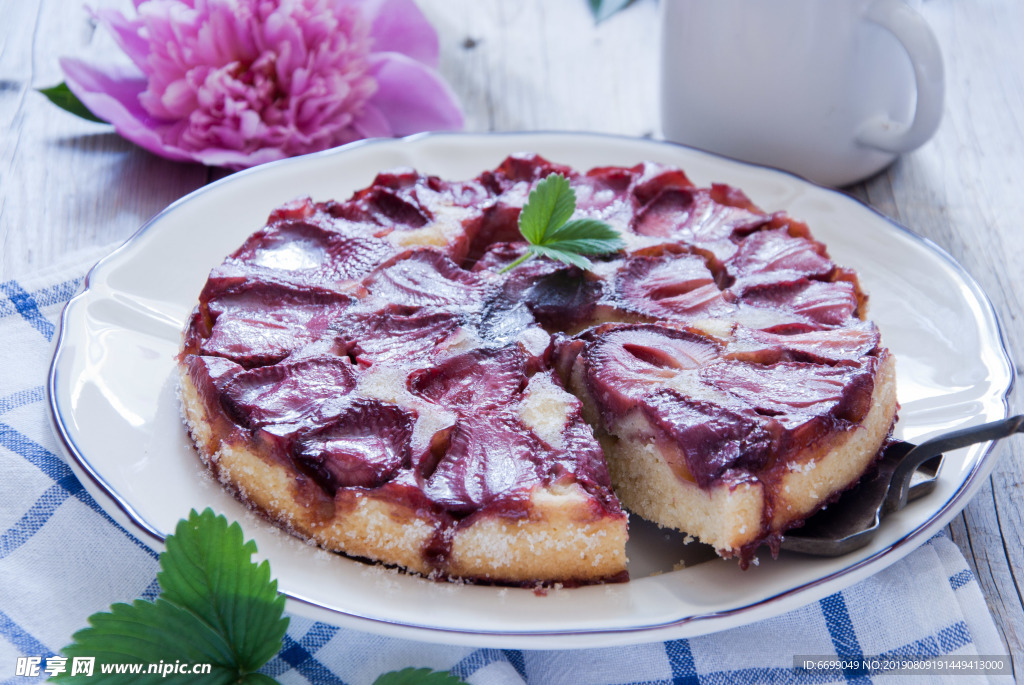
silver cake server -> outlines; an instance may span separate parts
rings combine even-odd
[[[918,445],[900,441],[890,443],[877,463],[877,468],[826,508],[808,518],[803,526],[786,532],[781,542],[781,549],[819,556],[838,556],[866,546],[877,532],[885,515],[901,509],[910,501],[926,495],[934,489],[945,451],[1003,438],[1024,431],[1024,414],[952,432],[927,440]]]

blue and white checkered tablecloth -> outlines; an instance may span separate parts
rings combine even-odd
[[[323,683],[370,684],[382,672],[411,666],[447,670],[474,685],[522,684],[743,683],[901,682],[905,677],[875,673],[826,676],[793,669],[793,655],[993,655],[1006,653],[978,585],[959,550],[947,538],[937,537],[892,567],[855,586],[780,617],[703,637],[627,647],[566,651],[507,650],[435,645],[372,635],[293,616],[282,650],[264,669],[283,683]],[[95,249],[51,269],[0,283],[0,339],[5,350],[0,362],[0,552],[0,683],[29,683],[31,678],[15,675],[18,657],[55,655],[93,612],[105,610],[113,603],[157,595],[157,555],[106,515],[63,462],[48,424],[44,384],[61,309],[77,289],[88,267],[103,254]],[[1011,680],[962,675],[912,677],[911,682],[946,682],[958,684]]]

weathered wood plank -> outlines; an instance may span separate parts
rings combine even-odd
[[[207,170],[201,166],[172,163],[144,151],[115,135],[110,127],[81,120],[51,105],[37,90],[63,81],[57,60],[62,55],[110,55],[116,53],[109,36],[97,29],[84,7],[55,0],[39,2],[6,2],[0,24],[4,86],[0,91],[0,125],[7,132],[0,141],[0,169],[2,188],[0,195],[0,279],[36,269],[82,247],[126,239],[151,216],[175,200],[207,182]]]
[[[480,2],[476,0],[430,0],[419,3],[441,34],[441,70],[461,98],[466,111],[467,131],[560,130],[599,131],[639,136],[655,134],[658,126],[656,2],[641,0],[596,27],[584,0],[501,2]]]
[[[935,138],[920,150],[901,159],[895,168],[866,184],[863,193],[869,203],[948,250],[980,283],[1000,316],[1007,345],[1018,366],[1024,357],[1024,329],[1021,324],[1024,246],[1018,228],[1024,207],[1019,178],[1024,169],[1024,50],[1011,27],[1024,27],[1024,9],[1019,2],[994,2],[968,6],[953,2],[918,3],[938,36],[944,50],[947,73],[947,102],[944,120]],[[1024,481],[1024,446],[1017,437],[1004,446],[990,482],[951,527],[951,534],[971,564],[1014,661],[1015,674],[1024,674],[1024,608],[1020,592],[1024,578],[1024,541],[1021,536],[1021,485]]]

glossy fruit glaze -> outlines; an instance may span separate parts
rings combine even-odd
[[[211,274],[187,327],[181,360],[207,404],[228,421],[234,438],[255,445],[333,498],[350,488],[384,493],[451,529],[483,516],[521,517],[536,485],[577,482],[593,497],[596,516],[621,514],[594,431],[613,431],[621,419],[636,412],[684,457],[672,468],[701,487],[766,478],[809,445],[864,418],[880,350],[877,329],[861,319],[865,299],[853,274],[836,266],[804,225],[782,213],[763,213],[738,190],[721,184],[697,189],[680,170],[651,163],[578,172],[533,155],[519,155],[469,181],[446,181],[405,169],[384,173],[345,202],[300,199],[280,208]],[[596,260],[592,272],[537,258],[503,275],[499,270],[524,253],[516,220],[533,184],[554,171],[568,176],[577,196],[577,215],[604,219],[623,234],[627,250]],[[573,366],[583,368],[587,394],[596,407],[595,427],[584,422],[578,401],[569,407],[556,436],[537,429],[522,414],[531,379],[540,375],[563,389]],[[428,552],[442,559],[447,552],[443,533]]]

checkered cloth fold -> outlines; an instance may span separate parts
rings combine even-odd
[[[703,637],[625,647],[567,651],[539,651],[443,646],[378,636],[293,616],[282,650],[263,670],[283,683],[371,684],[380,673],[410,666],[447,670],[474,685],[677,683],[755,682],[760,683],[899,682],[900,676],[852,672],[827,675],[794,669],[793,655],[990,655],[1006,653],[975,579],[958,549],[946,537],[936,537],[900,562],[853,587],[779,617]],[[103,253],[93,249],[42,273],[0,282],[0,337],[6,352],[0,360],[0,462],[3,474],[0,502],[0,683],[27,683],[33,679],[15,674],[18,657],[54,656],[94,612],[106,610],[111,603],[157,596],[157,554],[106,515],[63,462],[48,424],[44,385],[61,309],[79,287],[85,272]],[[1011,679],[961,675],[927,678],[927,682],[969,683]]]

